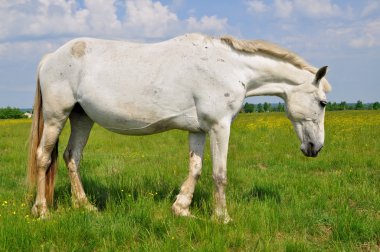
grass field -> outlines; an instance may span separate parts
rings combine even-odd
[[[191,210],[198,218],[194,219],[174,217],[170,208],[179,189],[187,174],[187,133],[178,131],[143,137],[120,136],[95,126],[84,154],[81,169],[85,189],[89,197],[100,209],[97,214],[71,208],[69,181],[64,163],[61,157],[55,193],[55,205],[49,220],[44,221],[30,217],[31,204],[27,200],[25,181],[26,145],[31,120],[0,120],[0,251],[126,251],[131,250],[154,251],[325,251],[380,251],[380,111],[343,111],[339,112],[328,112],[326,116],[326,137],[325,146],[317,159],[305,158],[299,150],[299,143],[290,123],[283,113],[241,114],[233,124],[229,148],[227,202],[233,222],[227,225],[215,223],[210,218],[213,207],[212,193],[213,187],[209,149],[206,149],[203,173],[196,189]],[[60,140],[60,157],[68,140],[69,125],[68,123]]]

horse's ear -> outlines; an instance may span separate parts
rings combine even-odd
[[[314,80],[314,84],[318,86],[319,86],[319,83],[322,78],[326,75],[328,66],[324,66],[320,68],[317,72]]]

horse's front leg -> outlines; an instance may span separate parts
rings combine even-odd
[[[94,123],[82,110],[81,108],[74,108],[70,115],[71,133],[68,145],[65,151],[63,156],[68,170],[71,183],[72,201],[74,208],[78,208],[82,207],[88,210],[94,211],[98,210],[88,200],[84,191],[79,172],[79,168],[80,162],[82,155],[83,150],[86,144],[92,127]]]
[[[175,202],[172,207],[173,212],[177,215],[182,216],[191,216],[189,209],[193,196],[195,186],[201,174],[202,165],[204,148],[205,138],[205,133],[189,133],[189,173],[188,177],[181,187],[180,193],[178,195]]]
[[[231,219],[228,214],[226,205],[225,188],[227,184],[227,160],[228,146],[230,131],[230,120],[225,120],[227,121],[219,123],[212,128],[209,133],[210,135],[210,147],[212,156],[213,170],[213,177],[215,185],[214,193],[215,207],[214,217],[217,221],[221,221],[224,223],[228,223]]]

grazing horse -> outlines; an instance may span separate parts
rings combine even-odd
[[[230,220],[226,205],[225,189],[227,182],[226,164],[231,123],[239,112],[246,97],[265,95],[275,95],[285,100],[287,114],[301,142],[301,150],[306,156],[316,157],[324,143],[324,108],[326,104],[326,94],[331,88],[325,77],[327,67],[316,69],[295,54],[272,43],[254,40],[250,41],[236,39],[232,37],[215,38],[198,34],[187,34],[163,42],[152,44],[145,44],[87,38],[74,39],[43,58],[39,65],[29,152],[29,181],[32,186],[36,186],[36,199],[31,211],[35,216],[46,217],[48,213],[48,205],[52,204],[57,160],[57,144],[59,136],[68,118],[71,124],[71,133],[67,147],[63,154],[70,178],[73,206],[97,209],[89,203],[83,188],[79,173],[79,165],[82,153],[94,122],[111,131],[127,135],[147,135],[174,129],[189,131],[189,173],[172,207],[174,214],[182,216],[191,216],[189,209],[196,183],[201,173],[206,133],[210,135],[213,177],[215,184],[214,196],[215,204],[214,215],[218,221],[226,222]]]

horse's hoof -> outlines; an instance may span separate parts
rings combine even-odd
[[[34,204],[31,210],[33,216],[37,218],[43,219],[47,219],[49,216],[49,212],[47,206],[42,204]]]
[[[177,216],[190,217],[194,217],[191,213],[188,208],[182,208],[176,204],[173,204],[172,206],[172,210],[175,215]]]
[[[224,217],[223,224],[227,224],[233,221],[232,218],[231,219],[228,215]]]
[[[90,203],[89,202],[86,197],[86,199],[82,200],[73,200],[73,208],[78,209],[80,209],[81,208],[91,212],[96,212],[98,211],[97,207],[96,207]]]
[[[220,223],[227,224],[231,222],[232,222],[232,218],[229,218],[231,217],[227,214],[223,215],[218,215],[214,214],[211,219],[216,222]]]
[[[98,212],[98,208],[95,206],[89,203],[83,206],[87,211],[94,212]]]

